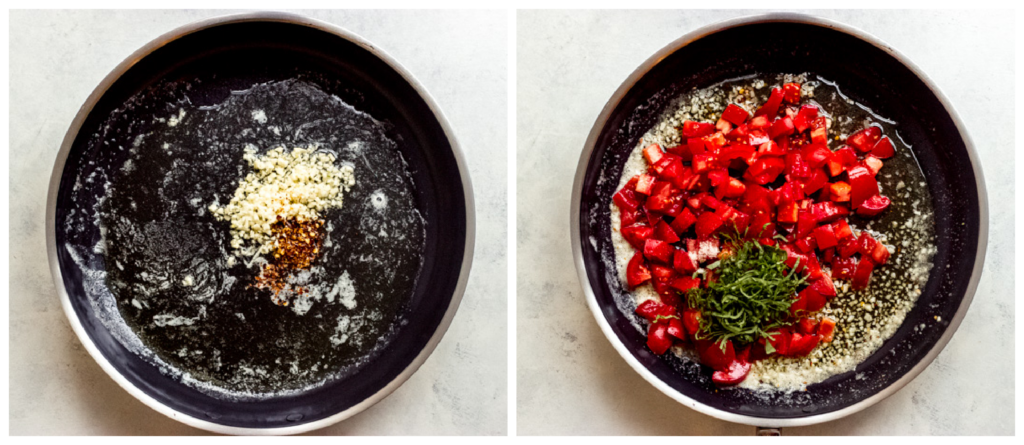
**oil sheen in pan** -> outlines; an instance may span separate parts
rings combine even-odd
[[[72,252],[93,283],[86,286],[102,320],[126,346],[187,383],[216,396],[249,399],[304,390],[357,371],[391,340],[405,322],[405,311],[423,261],[424,221],[416,208],[412,180],[394,141],[386,136],[387,124],[359,111],[304,79],[258,84],[245,91],[235,91],[218,106],[192,106],[187,83],[160,84],[136,96],[111,115],[90,144],[94,146],[125,138],[121,132],[128,131],[127,159],[119,165],[88,162],[80,167],[76,184],[104,181],[105,194],[96,207],[76,209],[67,222],[67,230],[100,229],[101,241],[91,252]],[[343,207],[322,214],[328,231],[321,254],[310,269],[293,277],[309,296],[287,307],[273,304],[270,293],[251,285],[260,268],[245,258],[229,263],[229,223],[216,220],[207,209],[211,203],[226,204],[250,168],[242,158],[244,147],[254,146],[259,154],[282,145],[288,150],[313,144],[337,156],[336,165],[352,165],[357,183],[344,197]],[[102,257],[103,268],[88,268],[88,256]]]

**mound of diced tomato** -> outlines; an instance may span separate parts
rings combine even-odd
[[[637,251],[627,265],[627,283],[630,288],[651,283],[661,301],[647,300],[635,310],[649,322],[648,345],[655,354],[663,354],[674,344],[689,343],[696,349],[702,363],[714,369],[713,380],[721,385],[733,385],[744,379],[752,362],[774,354],[795,357],[807,355],[821,342],[831,342],[835,322],[815,316],[836,294],[833,279],[849,281],[854,289],[867,288],[874,268],[886,263],[890,251],[865,231],[855,235],[846,219],[852,213],[871,218],[887,209],[891,201],[880,194],[876,177],[885,160],[895,155],[893,144],[875,125],[856,132],[834,151],[829,145],[829,121],[811,104],[800,105],[800,84],[788,84],[772,90],[770,97],[752,116],[736,104],[728,104],[717,123],[685,122],[681,129],[684,142],[674,147],[648,146],[642,150],[649,167],[645,173],[632,178],[612,198],[620,211],[620,233]],[[695,338],[702,314],[686,305],[685,293],[692,288],[705,287],[714,276],[693,274],[701,267],[725,256],[719,236],[728,231],[744,240],[780,247],[788,253],[787,264],[805,275],[809,284],[793,296],[791,324],[770,335],[771,348],[765,347],[766,339],[747,345],[721,344]]]

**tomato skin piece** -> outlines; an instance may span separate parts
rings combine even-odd
[[[728,367],[724,370],[715,371],[712,375],[712,381],[718,386],[734,386],[745,380],[751,368],[751,363],[746,360],[736,359],[728,365]]]
[[[861,130],[848,137],[846,141],[847,144],[852,146],[862,153],[866,153],[872,150],[879,140],[881,136],[881,129],[875,126],[871,126]]]
[[[650,280],[651,276],[650,272],[645,263],[642,253],[637,251],[627,265],[627,283],[631,290],[632,289]]]
[[[882,159],[886,159],[891,157],[895,155],[895,149],[891,141],[888,137],[882,137],[874,146],[871,151],[871,155],[875,156]]]
[[[851,284],[854,290],[862,290],[867,288],[870,282],[871,275],[875,265],[868,256],[864,256],[858,263],[852,277]]]
[[[648,331],[647,346],[657,355],[662,355],[671,347],[672,341],[668,334],[668,324],[659,322],[651,324]]]
[[[749,113],[740,106],[729,103],[723,112],[721,118],[737,126],[742,125],[749,117]]]
[[[778,113],[778,111],[783,99],[783,92],[781,88],[773,88],[767,102],[755,112],[755,116],[766,116],[771,119],[775,117]]]
[[[887,209],[891,203],[889,198],[876,194],[863,202],[857,210],[857,214],[859,215],[872,217],[877,215]]]
[[[640,304],[634,312],[639,315],[649,322],[652,322],[659,317],[667,317],[675,315],[675,309],[670,306],[652,299],[651,300],[647,300]]]

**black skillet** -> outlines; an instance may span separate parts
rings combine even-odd
[[[449,326],[464,291],[473,253],[474,217],[472,190],[464,161],[449,124],[425,89],[399,64],[367,41],[335,26],[291,14],[261,13],[216,18],[179,28],[146,45],[117,67],[94,91],[76,117],[65,138],[53,171],[47,205],[47,238],[51,269],[70,323],[89,352],[107,373],[131,394],[158,411],[190,425],[222,433],[263,434],[296,433],[322,427],[351,416],[376,403],[403,383],[425,361]],[[83,232],[70,231],[65,223],[77,217],[68,209],[92,207],[104,193],[101,183],[74,184],[80,169],[123,165],[126,151],[113,148],[132,144],[133,128],[112,136],[113,144],[98,144],[93,136],[107,119],[137,93],[162,82],[190,81],[189,100],[198,105],[220,103],[235,90],[243,90],[256,84],[290,79],[298,75],[388,125],[388,135],[406,163],[413,187],[414,205],[423,218],[424,238],[421,269],[411,279],[407,294],[394,296],[402,301],[395,337],[354,372],[315,388],[262,400],[232,400],[213,396],[185,385],[124,348],[99,321],[85,289],[82,269],[68,251],[85,252],[84,264],[102,271],[106,266],[101,255],[90,254],[100,237],[96,226]],[[131,113],[154,113],[136,121],[150,121],[163,111],[136,105]]]
[[[580,159],[573,189],[571,213],[572,240],[578,273],[593,313],[611,343],[638,373],[667,395],[700,412],[729,421],[770,428],[808,425],[836,419],[863,409],[894,393],[917,375],[937,356],[959,325],[973,297],[981,273],[987,238],[987,202],[981,169],[967,133],[951,105],[924,74],[899,53],[866,33],[826,20],[797,14],[770,14],[765,16],[737,19],[699,29],[671,43],[641,65],[617,90],[596,120]],[[937,252],[933,269],[921,296],[897,332],[879,350],[851,371],[809,386],[807,391],[785,396],[755,396],[747,390],[717,391],[708,372],[697,372],[672,355],[655,356],[645,347],[645,338],[616,305],[609,280],[618,274],[607,269],[600,256],[612,252],[608,207],[618,182],[599,179],[620,177],[626,157],[646,130],[651,128],[676,93],[753,73],[810,72],[837,83],[850,98],[899,123],[900,134],[910,145],[924,173],[934,202]]]

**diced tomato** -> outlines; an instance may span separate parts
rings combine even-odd
[[[678,293],[670,287],[670,278],[660,279],[656,278],[652,278],[651,283],[654,289],[663,303],[671,306],[678,307],[681,303]],[[667,271],[667,273],[671,273],[671,269],[662,268],[663,271]],[[654,272],[654,267],[652,267],[652,276]]]
[[[695,342],[701,363],[716,370],[726,370],[735,359],[735,350],[731,340],[722,340],[713,343],[707,340],[699,340]]]
[[[701,155],[694,155],[691,163],[692,163],[691,167],[695,173],[703,173],[708,171],[715,167],[715,156],[706,154]]]
[[[666,317],[675,315],[676,310],[672,307],[652,299],[651,300],[647,300],[640,304],[635,311],[639,315],[646,319],[648,322],[652,322],[659,317]]]
[[[750,230],[747,237],[760,239],[761,238],[770,238],[775,232],[775,226],[770,219],[770,215],[766,212],[759,212],[754,214],[749,225]]]
[[[646,195],[650,195],[651,191],[651,188],[656,180],[655,176],[645,173],[639,176],[640,177],[637,183],[636,188],[636,192]]]
[[[857,237],[853,236],[839,240],[837,251],[841,258],[849,258],[860,250],[859,243]]]
[[[683,125],[683,136],[687,138],[694,138],[701,137],[713,134],[716,130],[715,125],[708,123],[702,123],[686,120]]]
[[[823,275],[822,277],[812,283],[810,287],[816,291],[823,296],[827,298],[836,296],[836,291],[832,279],[826,275]]]
[[[803,309],[808,313],[816,312],[824,308],[827,302],[826,297],[811,287],[808,287],[799,293],[797,298],[803,302]]]
[[[869,257],[865,256],[858,263],[854,272],[851,282],[853,289],[858,290],[866,289],[870,282],[871,274],[875,266]]]
[[[721,227],[723,223],[722,219],[715,213],[708,212],[700,215],[696,222],[696,233],[699,239],[708,237]]]
[[[846,143],[852,146],[862,153],[866,153],[872,150],[879,140],[881,136],[881,128],[873,126],[861,130],[848,137]]]
[[[640,210],[636,209],[631,210],[627,208],[625,209],[620,209],[620,227],[625,227],[629,226],[633,224],[641,217]]]
[[[818,249],[828,249],[837,245],[837,239],[831,225],[822,225],[814,230],[814,236],[817,242]]]
[[[624,188],[613,196],[613,202],[621,209],[636,210],[641,204],[637,198],[634,190]]]
[[[705,194],[701,196],[701,204],[711,209],[717,210],[723,204],[719,199],[712,195]]]
[[[780,205],[778,209],[777,221],[781,223],[796,223],[798,219],[798,213],[799,207],[793,202]]]
[[[658,239],[670,244],[675,243],[681,241],[677,234],[669,225],[669,224],[661,220],[656,226],[654,230],[654,238]]]
[[[720,119],[716,122],[715,127],[719,132],[726,133],[730,132],[733,127],[731,123],[723,119]]]
[[[793,118],[794,126],[798,132],[803,132],[811,127],[811,122],[817,117],[818,109],[816,106],[809,104],[805,104],[801,108],[796,117]]]
[[[787,356],[792,357],[801,357],[810,354],[819,343],[820,338],[817,334],[803,335],[799,333],[793,333],[790,342],[789,347],[787,352]]]
[[[838,157],[834,152],[826,164],[830,176],[833,177],[837,176],[844,172],[844,167],[839,159],[838,161]]]
[[[778,113],[778,111],[783,99],[783,92],[781,88],[773,88],[768,100],[755,112],[755,116],[766,116],[770,119],[774,118]]]
[[[669,337],[677,339],[681,341],[687,341],[688,338],[681,320],[677,317],[672,317],[668,319],[667,324],[668,326],[666,332]]]
[[[640,251],[637,251],[627,265],[627,284],[631,289],[636,287],[651,279],[651,274],[645,263],[643,256]]]
[[[802,150],[803,154],[803,158],[806,163],[813,168],[822,167],[831,158],[833,154],[824,143],[813,143],[808,145]]]
[[[697,266],[692,255],[687,251],[680,249],[676,249],[673,256],[673,268],[680,273],[688,275],[691,274],[697,270]]]
[[[763,344],[766,342],[771,344],[775,351],[777,353],[784,356],[788,353],[790,342],[793,334],[787,328],[768,333],[767,340],[763,339],[759,339],[759,343]]]
[[[668,263],[672,260],[673,249],[669,244],[663,241],[651,238],[646,241],[644,248],[644,256],[650,260],[656,260],[662,263]]]
[[[696,216],[691,212],[689,208],[684,208],[678,216],[673,221],[670,226],[674,230],[677,235],[681,235],[689,229],[696,221]]]
[[[682,144],[671,147],[666,147],[665,150],[666,153],[675,155],[680,157],[684,161],[689,161],[692,157],[692,153],[690,153],[686,140]]]
[[[682,198],[682,194],[680,190],[676,188],[670,183],[666,181],[657,181],[652,187],[652,193],[646,203],[647,210],[666,213],[675,203],[681,203]]]
[[[882,160],[872,155],[868,155],[863,161],[864,165],[874,177],[880,171],[883,166]]]
[[[746,360],[741,360],[737,359],[730,363],[725,370],[721,370],[715,371],[712,375],[712,381],[719,386],[733,386],[738,384],[745,380],[751,368],[751,363]]]
[[[783,97],[786,102],[792,104],[797,104],[800,102],[801,90],[801,85],[797,83],[788,83],[783,86]]]
[[[878,265],[882,265],[886,263],[890,255],[889,251],[882,243],[878,242],[875,246],[870,255],[873,261]]]
[[[702,263],[709,260],[717,258],[720,252],[720,243],[718,237],[709,237],[696,240],[687,239],[687,249],[691,254],[697,263]]]
[[[723,119],[735,125],[741,125],[749,118],[749,113],[740,106],[733,104],[728,104],[722,114],[722,119]]]
[[[876,194],[866,200],[865,200],[857,210],[857,215],[868,216],[875,216],[888,208],[891,203],[889,198]]]
[[[777,120],[774,122],[768,131],[768,138],[775,139],[782,136],[787,136],[793,134],[795,131],[795,127],[791,118],[787,116]]]
[[[828,144],[828,138],[827,134],[828,128],[826,117],[819,117],[812,120],[810,134],[812,143]]]
[[[785,150],[781,148],[779,144],[774,141],[769,141],[760,145],[757,150],[758,156],[785,156]]]
[[[831,200],[835,202],[850,202],[850,197],[851,187],[848,183],[841,181],[837,181],[837,182],[830,184],[830,190],[829,195]]]
[[[895,155],[895,150],[893,145],[891,141],[888,137],[882,137],[874,146],[871,151],[871,155],[875,156],[882,159],[886,159],[891,157]]]
[[[751,130],[748,135],[746,143],[751,146],[759,146],[771,140],[767,132],[762,130]]]
[[[759,158],[748,170],[755,182],[762,185],[774,182],[778,176],[785,170],[785,164],[783,160],[775,157]]]
[[[667,281],[676,276],[677,275],[673,269],[662,265],[656,264],[651,264],[650,266],[652,278],[657,281]]]
[[[646,159],[649,165],[654,165],[665,155],[661,148],[659,144],[652,144],[643,149],[643,155],[645,159]]]
[[[833,231],[838,241],[847,237],[852,236],[852,231],[849,226],[845,220],[840,220],[833,223]]]
[[[828,223],[847,216],[851,212],[846,208],[831,202],[821,202],[813,205],[811,209],[813,217],[817,223]]]
[[[810,177],[804,181],[803,188],[804,195],[809,195],[816,192],[827,184],[828,184],[828,176],[822,168],[812,168],[811,171]]]
[[[639,250],[643,249],[647,239],[652,237],[654,233],[654,229],[642,223],[641,223],[621,228],[620,232],[625,239],[635,248]]]
[[[742,144],[734,144],[723,148],[719,151],[718,161],[723,165],[728,165],[730,160],[735,159],[742,159],[745,163],[752,158],[756,151],[753,146]]]
[[[651,323],[648,331],[647,344],[651,351],[658,355],[664,354],[672,345],[672,339],[667,335],[668,323]]]
[[[803,318],[798,321],[797,326],[797,331],[804,335],[814,334],[816,332],[818,325],[818,320],[809,318]]]
[[[693,156],[706,154],[706,148],[705,141],[701,138],[690,138],[687,142],[687,148],[691,154],[691,158]]]
[[[726,204],[722,204],[716,213],[723,220],[723,226],[735,228],[737,233],[743,233],[749,224],[750,220],[750,216],[733,208]]]
[[[661,160],[656,164],[654,165],[654,169],[659,179],[666,181],[673,182],[682,174],[685,168],[683,165],[681,160],[678,156],[670,154],[665,154]]]
[[[744,194],[746,187],[743,182],[735,178],[730,177],[727,182],[716,188],[714,195],[720,199],[741,197]]]
[[[701,283],[701,279],[686,276],[674,278],[671,282],[671,287],[681,292],[686,292],[691,289],[698,288]]]
[[[659,223],[663,221],[663,215],[652,211],[646,213],[648,225],[653,228],[657,227]]]
[[[848,280],[852,279],[856,266],[856,261],[852,258],[846,257],[848,258],[837,258],[833,260],[832,272],[833,278],[841,280]]]
[[[849,146],[843,146],[838,150],[834,152],[834,156],[842,163],[844,167],[848,167],[856,165],[858,161],[857,155],[853,148]]]
[[[708,177],[711,183],[711,187],[717,187],[723,183],[727,182],[730,177],[727,169],[721,168],[723,169],[717,169],[707,172]]]
[[[806,254],[811,252],[815,250],[816,246],[816,242],[813,237],[808,237],[797,240],[794,244],[795,246],[801,253]]]
[[[860,233],[857,241],[858,245],[858,249],[857,252],[863,255],[871,255],[875,248],[878,243],[868,232],[865,231]]]
[[[702,317],[699,310],[690,308],[691,309],[685,309],[682,314],[682,321],[687,333],[692,337],[696,335],[700,327]]]
[[[823,318],[820,323],[818,327],[817,334],[821,339],[822,342],[831,342],[833,339],[835,328],[835,321],[829,318]]]
[[[813,216],[812,212],[801,208],[798,212],[797,228],[795,233],[796,237],[801,238],[811,236],[817,224],[817,220]]]
[[[764,130],[768,128],[771,124],[771,120],[769,117],[762,115],[754,115],[756,116],[747,123],[749,130]]]

